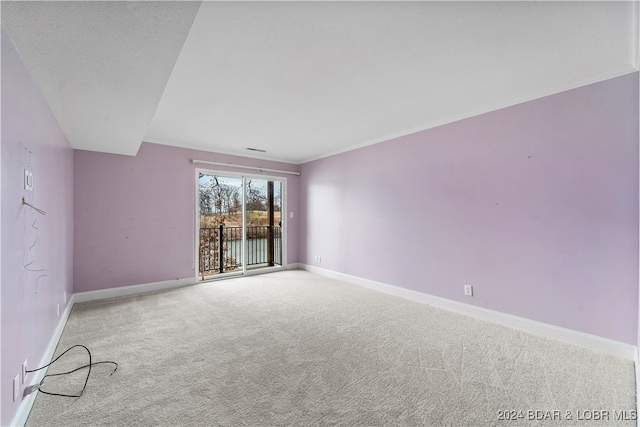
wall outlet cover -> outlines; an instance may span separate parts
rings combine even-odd
[[[473,287],[470,285],[464,285],[464,292],[465,296],[473,296]]]
[[[26,372],[28,368],[27,365],[27,359],[25,359],[22,364],[21,380],[21,384],[24,385],[26,381],[27,373],[28,372]]]

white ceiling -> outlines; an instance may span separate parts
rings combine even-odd
[[[2,2],[2,29],[9,33],[73,148],[134,155],[143,141],[299,163],[399,136],[637,70],[638,34],[638,2],[246,2],[109,2],[81,1],[73,2]],[[267,150],[264,154],[246,151],[249,147]]]

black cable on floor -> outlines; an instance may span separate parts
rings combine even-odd
[[[92,366],[100,364],[114,364],[115,367],[111,374],[117,371],[118,365],[116,362],[109,361],[93,362],[90,350],[86,346],[77,344],[66,350],[48,364],[42,367],[32,370],[26,370],[26,373],[36,372],[52,365],[68,352],[77,347],[84,348],[87,352],[89,360],[88,364],[79,367],[67,372],[52,374],[48,374],[43,377],[39,384],[33,387],[43,393],[49,395],[67,397],[81,397],[86,389],[91,372]],[[66,375],[85,368],[88,368],[88,372],[82,389],[78,395],[73,395],[48,392],[41,389],[41,387],[47,377]]]

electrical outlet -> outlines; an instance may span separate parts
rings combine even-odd
[[[27,373],[27,359],[25,359],[22,364],[21,380],[21,384],[24,385],[26,381]]]
[[[473,296],[473,288],[471,285],[465,284],[464,287],[464,295],[467,296]]]
[[[66,290],[63,294],[63,300],[65,301],[63,301],[66,306],[67,298],[67,294]]]
[[[59,303],[57,304],[56,313],[57,317],[61,316],[60,315],[60,305]]]
[[[294,218],[294,212],[290,212],[290,218]]]
[[[19,373],[14,377],[13,382],[13,402],[17,401],[20,394],[20,375]]]

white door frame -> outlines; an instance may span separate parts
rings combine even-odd
[[[287,268],[287,237],[288,233],[287,214],[287,178],[280,176],[256,174],[248,174],[200,168],[195,168],[195,193],[194,251],[194,271],[197,282],[202,282],[199,271],[200,214],[199,199],[199,175],[202,174],[242,179],[242,250],[243,258],[241,271],[234,271],[206,277],[204,281],[216,280],[244,275],[248,276],[284,270]],[[246,218],[246,179],[257,179],[271,181],[278,181],[282,183],[281,217],[281,266],[264,267],[253,269],[247,269]]]

